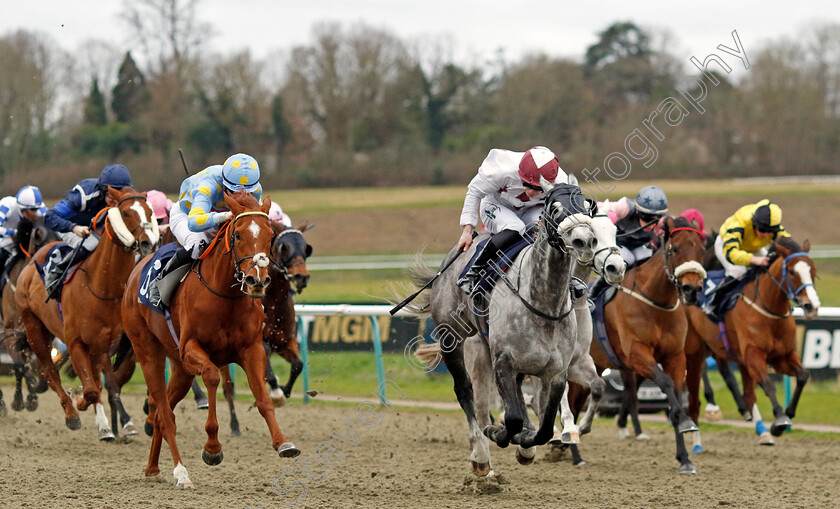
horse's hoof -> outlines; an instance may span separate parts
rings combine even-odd
[[[692,450],[692,454],[700,454],[706,452],[702,445],[701,445],[697,444],[699,445],[695,445]]]
[[[204,449],[202,449],[201,457],[206,464],[212,466],[219,465],[222,461],[224,456],[222,451],[216,454],[209,453]]]
[[[770,431],[773,436],[778,437],[780,436],[792,426],[792,421],[785,414],[775,419],[771,426]]]
[[[554,429],[553,436],[548,442],[549,445],[554,446],[558,446],[564,443],[562,439],[562,433],[555,427]]]
[[[575,432],[562,432],[561,435],[561,442],[565,444],[580,444],[580,434]]]
[[[149,413],[149,402],[148,398],[146,398],[143,405],[143,411],[147,416]]]
[[[134,423],[130,421],[123,425],[122,430],[123,435],[127,436],[131,436],[138,435],[139,433]]]
[[[770,434],[766,431],[765,431],[759,435],[759,444],[763,446],[773,446],[774,444],[774,440]]]
[[[150,424],[149,422],[145,422],[144,427],[144,431],[147,436],[152,437],[154,433],[154,425]]]
[[[115,435],[114,434],[110,428],[106,428],[108,429],[100,429],[98,433],[99,440],[102,441],[111,441],[115,439]]]
[[[272,401],[275,408],[278,408],[284,406],[286,402],[286,396],[281,388],[276,388],[278,389],[273,389],[269,391],[269,396]]]
[[[279,456],[283,458],[293,458],[298,456],[302,453],[295,445],[290,442],[286,442],[281,445],[277,450]]]
[[[696,475],[697,473],[697,468],[690,462],[681,465],[679,469],[679,473],[682,474],[687,474]]]
[[[641,433],[635,436],[635,440],[640,441],[649,441],[651,438],[647,435],[645,433]]]
[[[39,403],[37,396],[31,395],[27,398],[26,407],[25,405],[26,410],[32,412],[38,409]]]
[[[78,416],[73,418],[65,419],[65,423],[68,428],[72,430],[77,430],[81,428],[82,424],[80,419]]]
[[[624,439],[629,437],[630,436],[630,432],[629,431],[626,427],[623,428],[619,427],[618,430],[619,439]]]
[[[748,412],[743,412],[742,415],[743,420],[747,422],[752,422],[753,418],[753,417],[750,411],[746,411]]]
[[[8,413],[6,406],[4,402],[0,401],[0,417],[6,417]]]
[[[691,419],[687,419],[682,421],[678,424],[677,430],[679,433],[683,433],[694,432],[699,431],[699,429],[695,423]]]
[[[189,480],[184,481],[180,480],[176,481],[176,488],[183,489],[194,489],[194,487],[193,483]]]
[[[479,463],[471,460],[470,462],[473,474],[478,477],[485,477],[489,475],[491,471],[491,467],[489,462],[485,463]]]
[[[485,427],[482,432],[486,437],[495,443],[497,434],[505,430],[504,424],[492,424]]]
[[[35,394],[41,394],[46,392],[49,388],[48,384],[45,380],[41,379],[41,380],[38,384],[34,389]]]
[[[533,464],[536,452],[536,448],[532,447],[527,449],[523,449],[518,447],[515,453],[515,457],[520,465],[528,465]],[[532,454],[529,458],[528,454]]]
[[[207,398],[201,398],[196,400],[197,409],[202,410],[209,409],[209,402]]]
[[[587,466],[590,464],[584,460],[581,459],[579,462],[573,462],[573,466],[578,467],[582,467]]]
[[[713,422],[722,420],[723,416],[719,406],[707,404],[705,410],[705,416],[708,421]]]
[[[12,409],[17,412],[23,410],[24,406],[23,398],[16,395],[13,400],[11,404]]]
[[[231,430],[231,437],[236,438],[238,438],[242,436],[242,434],[239,428],[237,428]]]

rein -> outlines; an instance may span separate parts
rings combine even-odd
[[[91,295],[92,295],[99,300],[104,301],[117,301],[123,298],[124,288],[123,289],[123,293],[115,297],[103,297],[95,293],[92,289],[89,284],[85,285]],[[90,279],[90,275],[84,268],[80,267],[77,270],[84,273],[89,282]]]
[[[245,273],[240,268],[241,262],[248,259],[254,259],[258,255],[251,255],[238,258],[235,249],[235,233],[233,226],[241,218],[255,215],[269,218],[268,214],[260,211],[246,211],[236,216],[225,224],[219,231],[211,243],[199,257],[199,263],[192,270],[205,287],[212,293],[218,297],[230,299],[237,299],[248,295],[244,290],[245,280]],[[229,295],[223,294],[213,289],[201,275],[201,264],[224,235],[226,249],[225,254],[230,254],[234,262],[234,280],[240,284],[240,289],[241,295]],[[255,266],[260,265],[262,260],[255,260],[245,271],[249,270]],[[268,263],[264,264],[267,268]]]
[[[785,257],[782,263],[782,274],[780,281],[767,271],[767,275],[770,279],[789,300],[795,302],[798,296],[803,290],[809,286],[814,287],[813,283],[805,283],[795,290],[790,280],[790,274],[787,269],[788,262],[794,258],[799,257],[803,257],[810,258],[808,253],[804,252],[796,252]],[[754,295],[755,300],[752,300],[742,294],[741,297],[747,304],[766,317],[773,319],[783,319],[791,316],[793,307],[790,306],[785,314],[778,314],[769,310],[767,305],[763,301],[760,296],[758,286],[758,280],[756,280]]]

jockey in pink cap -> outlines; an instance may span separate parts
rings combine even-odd
[[[281,223],[290,229],[292,226],[292,222],[289,216],[285,213],[283,211],[279,204],[272,201],[269,213],[269,220],[276,222]]]
[[[156,190],[149,190],[146,194],[148,204],[150,205],[161,229],[164,229],[164,225],[168,224],[169,220],[169,212],[173,206],[173,202],[167,198],[165,194]]]

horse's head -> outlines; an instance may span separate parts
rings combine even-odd
[[[276,222],[271,222],[276,236],[272,244],[271,253],[271,259],[283,273],[286,279],[294,284],[297,293],[301,293],[308,283],[309,275],[305,260],[312,254],[312,246],[307,243],[303,236],[302,232],[306,230],[309,225],[303,225],[297,229],[289,228]]]
[[[820,301],[813,283],[816,276],[816,268],[808,253],[810,249],[810,243],[807,239],[801,247],[794,241],[788,237],[783,237],[776,240],[772,246],[776,256],[773,264],[781,264],[781,289],[786,293],[788,298],[796,302],[803,310],[804,314],[807,319],[815,317],[819,311]]]
[[[685,304],[690,305],[696,305],[698,301],[698,296],[703,286],[706,276],[706,272],[702,264],[705,253],[703,234],[684,218],[680,217],[676,218],[667,217],[664,221],[663,228],[665,232],[663,250],[665,268],[670,280],[677,288]]]
[[[47,243],[55,240],[59,240],[58,234],[53,230],[45,225],[45,221],[43,216],[41,216],[35,221],[28,246],[28,251],[31,253],[35,253],[41,247]]]
[[[271,203],[266,195],[261,206],[253,196],[243,191],[232,193],[225,193],[225,201],[233,216],[226,235],[230,253],[233,258],[235,278],[242,286],[242,290],[253,298],[262,298],[271,280],[269,273],[270,253],[274,232],[271,228],[268,213]]]
[[[626,268],[626,264],[621,257],[619,250],[616,244],[616,237],[617,229],[609,217],[603,214],[597,214],[592,219],[591,223],[597,242],[598,248],[592,261],[592,266],[595,272],[602,275],[608,284],[612,285],[619,284],[624,278]]]
[[[109,199],[116,205],[108,210],[107,219],[116,237],[115,242],[122,243],[127,249],[138,250],[142,257],[152,253],[157,246],[160,238],[156,219],[146,200],[145,193],[141,193],[130,187],[118,189],[109,186],[107,191]]]
[[[549,245],[557,249],[566,250],[571,249],[580,263],[587,264],[591,262],[595,255],[595,250],[598,246],[598,240],[593,230],[592,219],[595,209],[595,203],[585,197],[578,186],[571,184],[552,184],[541,178],[542,189],[548,194],[543,215]]]

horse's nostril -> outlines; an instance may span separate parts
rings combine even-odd
[[[572,242],[572,247],[577,250],[585,249],[586,245],[584,241],[580,239],[574,239]]]
[[[618,272],[618,268],[613,265],[607,265],[605,268],[606,272],[610,274],[614,274]]]
[[[813,305],[810,303],[806,303],[802,305],[802,307],[804,312],[809,313],[813,311]]]
[[[249,286],[255,286],[257,281],[255,280],[257,279],[252,276],[247,276],[245,279],[245,283]]]
[[[598,245],[598,239],[594,237],[590,243],[591,248],[595,249]]]
[[[263,283],[264,286],[269,286],[271,282],[271,278],[270,276],[266,276],[266,278],[264,278]]]

